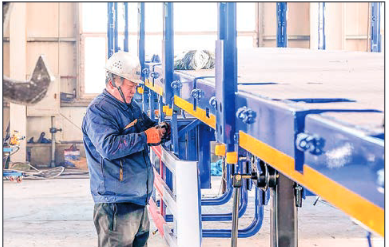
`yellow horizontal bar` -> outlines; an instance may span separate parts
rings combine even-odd
[[[179,107],[200,120],[214,129],[216,128],[216,119],[215,115],[209,113],[210,117],[207,117],[206,115],[206,111],[198,107],[197,107],[195,112],[193,109],[193,104],[192,104],[181,98],[176,95],[174,97],[174,103]]]
[[[163,94],[163,88],[157,85],[153,86],[151,82],[147,79],[145,79],[145,86],[146,86],[158,94],[162,96]]]
[[[384,209],[376,205],[350,190],[308,166],[304,164],[304,172],[302,173],[295,170],[294,158],[287,155],[258,140],[240,130],[239,135],[239,145],[243,148],[255,155],[282,173],[305,187],[340,209],[350,216],[356,219],[383,237],[384,235]]]

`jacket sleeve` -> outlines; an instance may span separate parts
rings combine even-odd
[[[138,133],[131,133],[124,135],[120,134],[120,130],[118,125],[114,119],[114,116],[105,112],[104,110],[94,107],[89,109],[85,117],[87,118],[86,127],[87,134],[97,151],[103,158],[111,160],[121,158],[132,154],[144,150],[147,140],[146,134],[144,132]]]
[[[150,119],[146,113],[142,112],[142,117],[144,122],[144,126],[145,130],[147,129],[155,126],[159,124],[158,123],[157,121],[152,121],[154,120]]]

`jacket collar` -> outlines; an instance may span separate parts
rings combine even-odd
[[[113,96],[105,89],[103,91],[103,95],[107,98],[113,103],[118,106],[122,109],[124,110],[128,110],[131,106],[131,105],[133,102],[133,101],[132,99],[130,104],[126,104],[126,103],[120,101]]]

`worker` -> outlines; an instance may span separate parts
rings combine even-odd
[[[91,193],[95,203],[93,217],[98,237],[98,246],[146,246],[149,234],[149,221],[147,209],[147,205],[153,189],[153,170],[148,153],[148,145],[159,145],[169,126],[166,122],[159,125],[145,114],[133,99],[138,84],[142,83],[140,76],[140,66],[139,59],[126,52],[120,51],[111,56],[106,63],[106,87],[103,92],[94,99],[87,108],[82,125],[83,139],[90,177],[90,185]]]

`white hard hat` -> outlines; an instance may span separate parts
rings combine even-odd
[[[135,83],[144,83],[141,79],[141,68],[140,63],[138,58],[131,55],[127,52],[122,51],[120,50],[112,55],[108,60],[105,66],[105,69],[109,72],[116,75],[124,78]]]

